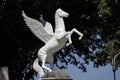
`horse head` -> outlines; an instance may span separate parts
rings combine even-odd
[[[56,10],[56,14],[60,17],[63,18],[64,17],[68,17],[70,15],[68,13],[59,8],[59,9]]]

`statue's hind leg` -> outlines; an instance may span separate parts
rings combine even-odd
[[[38,56],[39,59],[40,57],[42,64],[42,68],[43,68],[49,71],[49,72],[53,71],[51,69],[45,66],[47,54],[45,52],[39,51]]]
[[[43,67],[40,67],[38,58],[37,57],[33,63],[33,68],[37,73],[38,71],[38,73],[40,77],[46,74],[44,72],[42,68]]]
[[[53,71],[54,69],[54,56],[52,55],[48,56],[47,59],[49,56],[49,62],[48,62],[50,65],[50,67]]]

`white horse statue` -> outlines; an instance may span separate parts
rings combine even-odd
[[[65,12],[59,8],[59,9],[56,10],[55,15],[55,34],[53,31],[52,25],[48,22],[44,23],[46,24],[44,25],[39,21],[35,19],[33,19],[27,16],[24,12],[23,10],[22,13],[22,14],[24,18],[24,20],[26,24],[35,35],[37,37],[42,41],[46,44],[45,45],[39,49],[38,54],[38,58],[36,58],[33,64],[33,68],[40,76],[40,77],[44,75],[45,75],[45,73],[43,69],[48,70],[50,72],[52,71],[53,65],[53,54],[63,48],[65,45],[68,46],[71,44],[72,44],[71,35],[72,35],[74,31],[75,32],[80,36],[79,39],[80,41],[83,36],[83,34],[76,29],[74,28],[70,31],[66,31],[65,29],[65,25],[63,19],[64,17],[68,17],[69,15],[69,14]],[[45,64],[47,62],[49,63],[51,68],[46,67]],[[39,62],[40,60],[42,63],[42,64],[40,67]]]

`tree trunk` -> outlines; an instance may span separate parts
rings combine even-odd
[[[0,80],[9,80],[8,73],[8,67],[6,66],[4,67],[0,67]]]

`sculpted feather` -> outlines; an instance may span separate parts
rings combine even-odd
[[[22,11],[22,15],[26,24],[33,34],[39,39],[43,42],[46,43],[53,37],[53,34],[52,34],[48,32],[47,33],[43,26],[41,22],[35,19],[31,18],[26,15],[24,11]],[[50,25],[48,25],[45,27],[50,26],[50,27],[52,26],[48,23]]]

